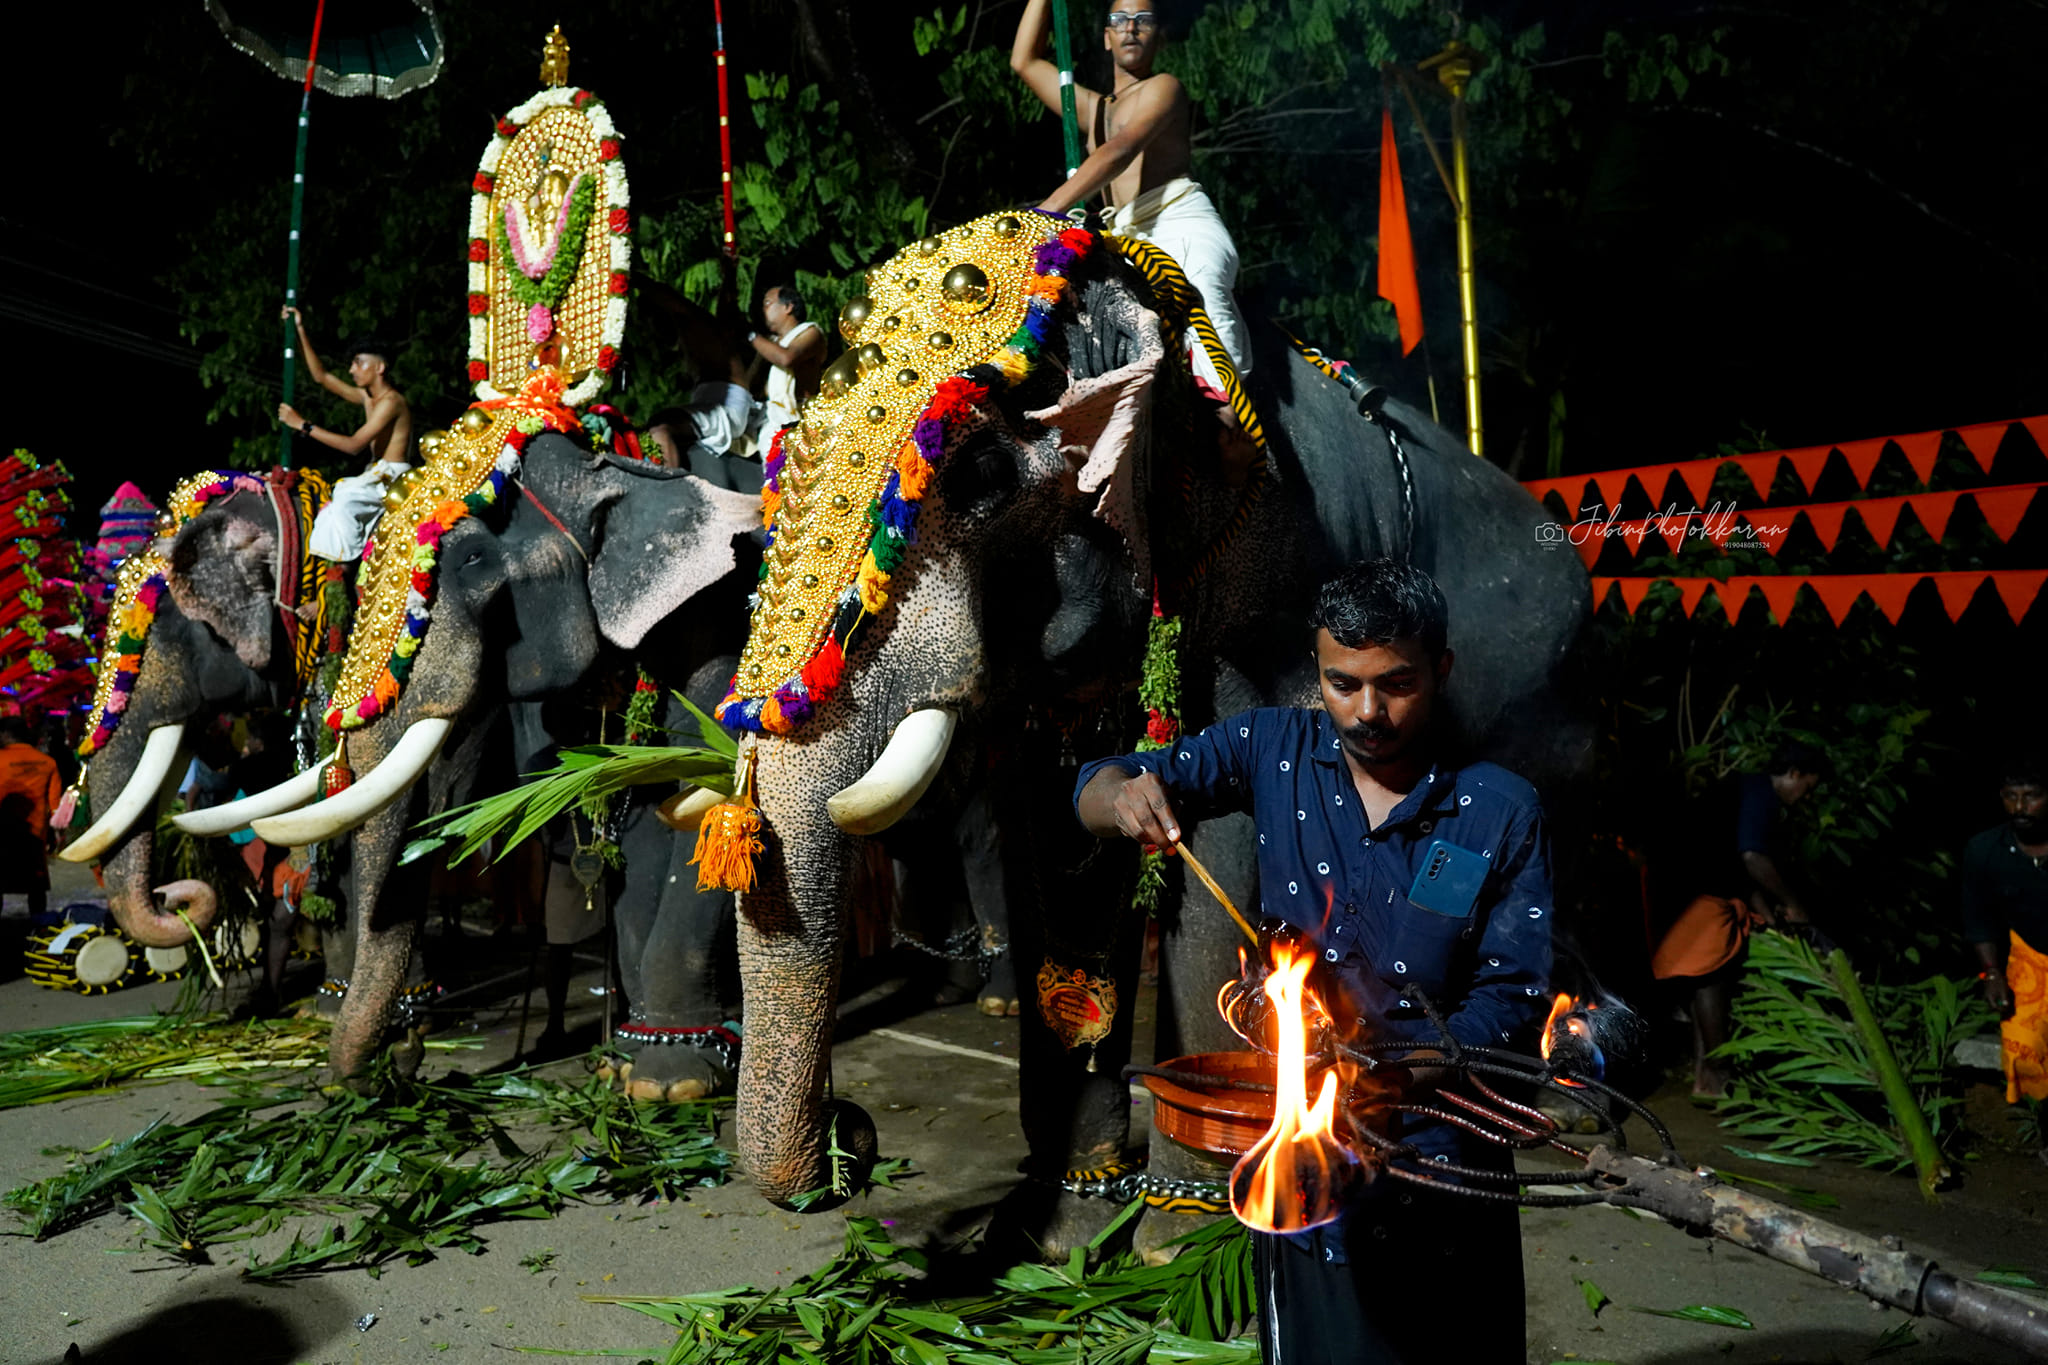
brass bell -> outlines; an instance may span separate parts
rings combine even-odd
[[[944,331],[934,331],[928,338],[928,346],[934,350],[943,350],[950,349],[954,344],[954,338],[948,333]]]
[[[885,320],[883,324],[885,332],[893,333],[902,326],[903,319],[897,315],[892,315]]]
[[[816,548],[820,554],[830,554],[836,547],[834,541],[830,536],[820,537],[816,543]]]
[[[884,406],[876,405],[867,409],[866,418],[872,424],[879,424],[887,419],[888,411]]]
[[[909,388],[917,384],[919,380],[919,373],[914,369],[906,368],[899,371],[895,377],[895,381],[899,387]]]
[[[850,500],[843,494],[837,494],[832,499],[832,505],[835,511],[843,514],[849,510],[851,505]]]
[[[938,252],[942,244],[940,239],[935,236],[928,236],[918,241],[917,248],[921,255],[929,256]]]
[[[1021,231],[1022,223],[1017,217],[1010,215],[1004,215],[997,218],[992,225],[993,230],[996,236],[1007,239],[1015,236]]]
[[[472,435],[480,435],[492,425],[493,415],[490,411],[477,407],[470,407],[463,415],[458,424],[464,431]]]
[[[873,307],[872,299],[865,294],[852,299],[842,308],[839,318],[839,329],[843,337],[850,343],[856,341],[863,325],[871,314]]]
[[[822,372],[820,383],[822,396],[827,400],[840,398],[856,384],[862,373],[857,358],[858,352],[848,351],[839,357]]]
[[[431,464],[440,458],[442,449],[450,440],[451,433],[444,429],[436,429],[422,433],[417,440],[422,463]]]
[[[888,359],[882,348],[874,343],[868,343],[852,353],[857,360],[859,374],[864,377],[886,364]]]
[[[857,450],[848,454],[847,462],[852,468],[863,468],[868,457],[865,452]]]
[[[962,263],[948,271],[941,285],[945,307],[954,312],[967,314],[978,313],[986,309],[994,301],[994,292],[987,276],[979,267],[969,263]]]

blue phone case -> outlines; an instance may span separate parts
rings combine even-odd
[[[1419,908],[1452,918],[1470,918],[1491,865],[1483,856],[1439,839],[1432,842],[1408,893],[1408,899]]]

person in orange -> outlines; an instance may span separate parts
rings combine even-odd
[[[2000,795],[2008,819],[1970,839],[1963,856],[1961,905],[1966,935],[1980,958],[1984,998],[2001,1013],[2001,1039],[2008,1103],[2048,1100],[2048,765],[2035,755],[2006,763]],[[2039,1154],[2048,1162],[2048,1145]]]
[[[1652,974],[1661,985],[1687,996],[1695,1047],[1693,1096],[1698,1100],[1715,1100],[1726,1094],[1728,1076],[1712,1053],[1728,1039],[1733,993],[1740,978],[1749,935],[1758,925],[1811,933],[1809,914],[1779,867],[1776,832],[1786,812],[1808,796],[1821,779],[1822,758],[1804,745],[1792,744],[1778,750],[1767,773],[1746,775],[1712,794],[1692,818],[1695,851],[1655,874],[1678,894],[1660,897],[1682,908],[1652,952]]]
[[[45,912],[49,883],[46,857],[51,837],[48,819],[61,797],[62,786],[57,763],[31,744],[28,725],[17,715],[0,716],[0,892],[25,891],[31,916]]]

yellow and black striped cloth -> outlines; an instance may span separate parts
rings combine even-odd
[[[1190,284],[1173,256],[1152,243],[1107,233],[1103,239],[1136,268],[1151,287],[1169,326],[1177,335],[1192,330],[1220,377],[1231,408],[1245,432],[1262,451],[1265,445],[1259,417],[1201,303],[1200,293]]]
[[[318,668],[328,642],[327,600],[322,588],[327,562],[305,549],[315,518],[331,497],[331,484],[315,470],[299,470],[294,491],[295,505],[300,523],[299,577],[297,603],[314,603],[316,611],[311,620],[303,620],[295,633],[294,652],[295,673],[302,686],[309,684]]]

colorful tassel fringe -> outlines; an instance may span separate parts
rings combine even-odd
[[[751,743],[742,751],[733,798],[711,808],[703,817],[692,861],[699,869],[698,890],[727,890],[742,894],[752,890],[755,884],[754,858],[764,847],[759,837],[764,823],[752,797],[754,752]]]

